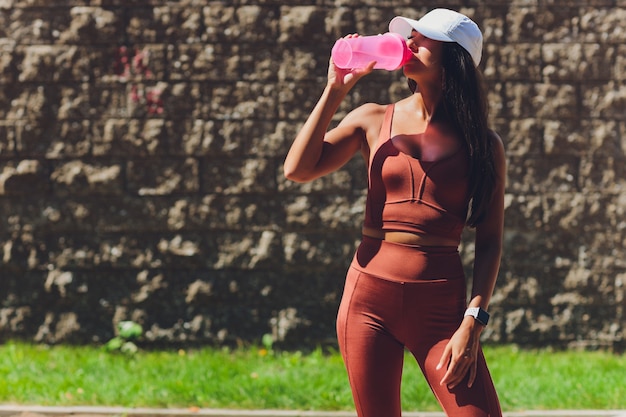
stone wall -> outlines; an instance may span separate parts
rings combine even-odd
[[[404,0],[219,1],[181,0],[0,0],[0,336],[46,343],[86,343],[107,341],[119,320],[134,320],[144,325],[148,345],[257,343],[265,333],[289,347],[334,343],[334,321],[346,268],[359,238],[366,182],[363,163],[357,157],[337,173],[303,186],[284,180],[281,166],[290,142],[322,91],[331,43],[347,33],[373,34],[385,31],[387,22],[397,14],[417,17],[432,8],[429,3]],[[493,126],[505,140],[509,165],[503,265],[491,307],[494,319],[484,335],[486,342],[529,345],[620,348],[624,347],[626,259],[625,241],[626,217],[626,0],[443,1],[436,5],[458,9],[473,17],[485,32],[484,72],[489,86]],[[364,101],[389,102],[409,93],[400,72],[378,71],[362,81],[343,104],[337,117]],[[470,273],[473,234],[468,230],[461,250]]]

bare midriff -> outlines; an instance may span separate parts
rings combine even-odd
[[[459,242],[454,239],[444,237],[427,235],[402,231],[391,231],[378,229],[365,226],[362,229],[362,234],[375,239],[379,239],[394,243],[422,246],[447,246],[458,247]]]

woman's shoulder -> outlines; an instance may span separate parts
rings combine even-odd
[[[487,132],[487,139],[492,142],[491,143],[494,148],[500,153],[504,153],[504,143],[502,139],[498,133],[494,130],[492,129],[488,129]]]
[[[369,117],[384,116],[385,112],[389,105],[388,104],[366,103],[352,110],[350,114],[354,114],[363,117]]]
[[[361,132],[361,136],[365,141],[362,145],[367,147],[362,149],[368,159],[369,150],[374,147],[384,120],[386,110],[389,105],[373,103],[365,103],[351,111],[341,122],[339,126],[348,128]]]
[[[367,131],[379,129],[384,117],[388,105],[385,105],[373,103],[365,103],[349,112],[340,124],[346,126],[350,125]]]
[[[497,142],[503,143],[502,139],[498,133],[495,130],[491,129],[487,129],[487,135],[490,140]]]
[[[494,163],[495,161],[496,169],[503,177],[506,170],[506,163],[505,148],[504,143],[502,139],[497,132],[491,129],[488,129],[487,134],[487,138],[491,143],[491,147],[493,151]]]

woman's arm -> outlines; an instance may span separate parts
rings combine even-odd
[[[499,269],[502,249],[502,242],[504,223],[504,202],[506,167],[504,148],[501,138],[493,131],[493,138],[496,174],[496,182],[493,197],[486,214],[486,219],[476,227],[475,246],[475,255],[473,271],[472,291],[468,307],[480,307],[487,310],[495,285]]]
[[[468,307],[480,307],[487,310],[495,285],[500,265],[504,219],[504,199],[506,172],[506,166],[504,148],[501,138],[494,132],[492,132],[496,172],[497,176],[493,197],[487,211],[485,220],[476,227],[475,244],[475,254],[471,296]],[[460,383],[469,371],[468,387],[472,385],[476,376],[476,362],[478,354],[480,335],[484,327],[471,316],[466,316],[460,326],[447,345],[441,358],[438,369],[448,364],[448,370],[441,381],[441,385],[447,385],[452,388]]]
[[[319,100],[295,139],[288,153],[284,163],[284,173],[286,178],[298,182],[306,182],[311,181],[337,169],[347,162],[362,146],[368,121],[367,114],[372,111],[372,106],[366,105],[359,107],[348,114],[335,129],[327,132],[333,116],[344,98],[359,79],[373,71],[374,62],[364,69],[358,70],[342,70],[336,67],[331,59],[329,66],[328,82]]]

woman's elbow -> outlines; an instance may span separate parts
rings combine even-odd
[[[485,242],[476,242],[475,251],[478,256],[482,255],[496,259],[500,259],[503,251],[503,247],[501,239],[494,238],[489,241]]]
[[[306,175],[302,172],[295,169],[290,168],[289,166],[285,165],[283,168],[283,173],[285,178],[291,181],[301,183],[311,182],[314,178]]]

